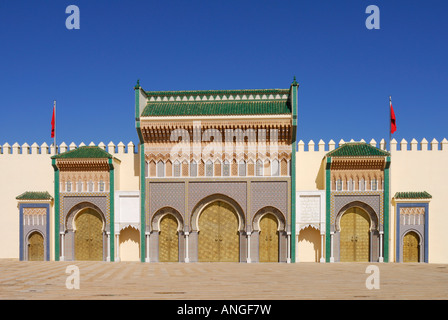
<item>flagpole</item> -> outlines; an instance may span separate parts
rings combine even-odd
[[[392,115],[391,104],[392,106],[391,101],[391,96],[388,98],[390,98],[389,113],[389,151],[391,151],[391,121]]]
[[[58,153],[56,142],[56,100],[54,100],[54,110],[55,118],[55,122],[54,127],[55,125],[54,132],[54,140],[55,154],[59,154]]]

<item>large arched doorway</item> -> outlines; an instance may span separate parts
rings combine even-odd
[[[199,229],[198,242],[198,261],[203,262],[239,262],[239,236],[238,232],[239,224],[237,213],[231,205],[223,201],[216,201],[207,205],[202,211],[199,217],[198,224]]]
[[[28,260],[31,261],[43,261],[44,259],[44,239],[41,233],[36,231],[32,233],[31,233],[28,239]]]
[[[272,214],[265,214],[261,219],[259,223],[260,227],[259,242],[259,262],[279,262],[279,242],[278,225],[277,218]]]
[[[403,262],[420,262],[420,238],[416,232],[412,231],[409,231],[403,238]]]
[[[103,222],[100,214],[95,209],[87,208],[78,213],[74,220],[75,230],[75,259],[78,260],[99,261],[103,261]]]
[[[171,214],[166,214],[160,221],[159,247],[159,262],[179,262],[179,246],[178,227],[178,223],[175,217]]]
[[[362,209],[357,207],[352,207],[343,214],[340,220],[340,262],[368,262],[370,258],[370,218],[368,213]]]

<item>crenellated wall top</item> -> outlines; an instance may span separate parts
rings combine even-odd
[[[35,142],[31,145],[25,143],[21,145],[16,142],[12,146],[8,143],[4,143],[3,145],[0,145],[0,156],[7,155],[55,155],[56,151],[54,145],[49,145],[45,142],[39,145]],[[110,141],[107,145],[101,141],[97,146],[99,147],[113,155],[128,154],[136,154],[137,152],[134,144],[131,140],[126,146],[123,142],[119,142],[117,145]],[[68,151],[73,150],[79,147],[86,146],[86,144],[82,142],[78,145],[73,142],[69,145],[63,142],[58,145],[58,154]],[[92,141],[88,146],[96,146]]]
[[[413,139],[408,143],[404,138],[399,142],[395,139],[390,140],[390,148],[387,144],[386,140],[382,139],[379,143],[373,139],[370,140],[369,144],[382,150],[386,150],[391,152],[412,151],[448,151],[448,140],[445,138],[440,142],[433,138],[430,143],[424,138],[420,141]],[[326,143],[321,139],[317,144],[311,139],[307,144],[301,139],[297,144],[297,152],[321,152],[326,153],[333,150],[346,143],[351,142],[367,142],[363,139],[357,141],[353,140],[345,141],[342,138],[337,144],[333,139]]]

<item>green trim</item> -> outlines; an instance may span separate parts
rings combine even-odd
[[[146,230],[145,213],[145,187],[146,183],[145,178],[145,158],[144,145],[143,143],[139,145],[140,159],[140,203],[141,222],[140,235],[140,243],[141,253],[140,251],[141,262],[145,262],[146,247],[145,234]]]
[[[60,188],[59,170],[56,164],[56,160],[52,158],[52,165],[54,169],[54,175],[55,173],[54,180],[54,191],[55,197],[54,214],[55,236],[54,234],[55,240],[54,238],[55,243],[54,248],[54,257],[55,261],[59,261],[60,259],[60,243],[59,239],[60,225],[60,196],[59,192]]]
[[[142,144],[144,143],[143,137],[140,124],[140,121],[137,121],[136,124],[136,128],[139,139],[139,143]]]
[[[140,113],[139,98],[139,94],[140,88],[139,86],[137,87],[138,86],[134,87],[135,91],[135,120],[138,121],[140,117]]]
[[[326,231],[325,244],[326,258],[326,262],[330,262],[331,252],[331,237],[330,232],[331,234],[331,157],[327,157],[325,173],[326,175],[325,179],[326,179],[325,183],[326,193]]]
[[[383,230],[384,228],[383,241],[384,251],[383,255],[384,259],[384,263],[389,261],[389,221],[390,199],[390,163],[391,159],[389,155],[386,159],[386,165],[384,171],[384,180],[385,184],[384,189],[384,207],[383,209],[384,215]]]
[[[115,234],[114,229],[115,231],[114,220],[114,202],[115,184],[115,180],[114,167],[112,161],[112,159],[109,159],[108,162],[110,170],[109,169],[110,179],[110,232],[110,260],[111,262],[115,261],[115,254],[114,256],[115,251],[114,244]]]
[[[298,95],[298,85],[294,78],[294,82],[291,86],[291,94],[292,128],[292,151],[290,168],[291,172],[291,235],[291,261],[292,263],[296,262],[296,144],[297,122]]]

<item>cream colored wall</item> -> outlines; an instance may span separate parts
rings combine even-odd
[[[417,191],[426,191],[433,196],[429,204],[429,263],[448,263],[448,206],[444,204],[448,194],[448,142],[445,138],[441,143],[433,139],[430,143],[425,139],[419,142],[413,139],[412,143],[399,142],[403,151],[397,150],[397,142],[393,139],[391,143],[391,198],[396,192]],[[296,155],[296,191],[308,191],[323,190],[325,186],[325,168],[323,160],[325,154],[337,147],[332,140],[327,144],[321,140],[317,145],[311,140],[306,146],[302,140],[298,144],[298,151]],[[395,219],[395,203],[391,204],[390,218],[389,261],[395,261],[395,232],[396,228]],[[386,147],[383,139],[378,145],[373,139],[369,143],[382,149]],[[338,145],[345,142],[340,141]]]
[[[15,144],[11,151],[8,147],[2,146],[2,154],[0,154],[0,209],[0,258],[19,258],[19,213],[18,204],[16,197],[26,191],[48,191],[53,197],[54,193],[54,171],[51,164],[51,154],[45,153],[41,154],[37,154],[37,145],[30,151],[26,143],[23,147]],[[51,217],[50,226],[50,242],[54,237],[54,221]],[[54,258],[54,253],[52,249],[49,257]],[[50,216],[53,217],[53,204],[51,208]],[[48,150],[45,144],[42,149]],[[22,149],[25,154],[20,154]],[[25,153],[34,151],[34,153]],[[13,153],[8,154],[9,151]]]
[[[48,191],[54,199],[54,172],[51,162],[51,156],[55,154],[46,144],[40,146],[36,144],[30,146],[26,143],[21,146],[17,144],[11,146],[6,143],[0,147],[0,180],[0,258],[19,258],[19,211],[16,197],[26,191]],[[126,147],[123,143],[116,145],[111,142],[106,146],[103,142],[97,145],[121,160],[114,162],[116,169],[115,175],[116,179],[115,183],[116,191],[122,190],[131,191],[139,190],[139,173],[138,154],[134,154],[134,146],[131,141]],[[50,259],[54,260],[54,203],[52,203],[50,213]],[[64,142],[58,146],[61,153],[78,147],[73,143],[68,146]],[[86,145],[82,142],[79,146]]]
[[[428,250],[430,263],[448,263],[448,208],[447,204],[448,194],[448,187],[447,183],[448,179],[448,141],[445,140],[441,143],[432,140],[432,150],[427,150],[431,148],[431,143],[428,144],[426,140],[419,142],[413,140],[412,143],[399,142],[402,150],[397,150],[395,140],[392,140],[391,147],[391,197],[397,192],[414,191],[426,191],[432,195],[432,199],[429,203],[429,246]],[[391,231],[395,231],[396,227],[395,220],[395,203],[391,207]],[[389,261],[395,261],[395,251],[391,249]],[[395,248],[395,237],[391,237],[391,248]],[[395,232],[389,233],[394,236]]]
[[[428,191],[433,197],[429,205],[429,262],[436,263],[448,263],[448,233],[445,228],[448,224],[448,210],[444,204],[444,200],[448,192],[446,181],[448,181],[448,141],[427,143],[414,141],[405,148],[403,143],[402,150],[408,147],[413,150],[397,151],[393,139],[392,148],[391,185],[391,196],[400,191]],[[5,143],[1,148],[0,161],[0,204],[1,208],[0,219],[0,258],[19,258],[19,212],[16,197],[26,191],[48,191],[54,198],[54,173],[51,163],[51,154],[47,145],[20,146],[16,144],[12,147]],[[313,142],[309,143],[305,152],[305,143],[299,141],[296,162],[297,175],[296,184],[297,191],[324,190],[325,170],[323,159],[326,153],[336,147],[334,142],[330,141],[327,147],[322,140],[316,146]],[[99,146],[112,154],[120,160],[119,167],[116,175],[118,190],[127,191],[134,191],[139,190],[139,158],[132,143],[115,145],[111,143],[107,146],[100,142]],[[389,261],[395,261],[395,210],[392,204],[390,227],[391,232]],[[54,222],[51,218],[50,232],[51,247],[53,251],[54,227]],[[60,148],[61,152],[77,146],[61,144]],[[55,214],[52,205],[51,210],[51,217]],[[51,250],[51,259],[54,259],[54,252]]]

